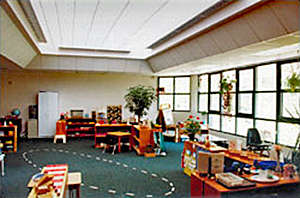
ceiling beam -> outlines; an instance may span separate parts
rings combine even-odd
[[[28,42],[33,49],[39,54],[40,54],[40,51],[27,32],[18,18],[7,1],[8,0],[2,0],[0,3],[0,5],[5,11],[10,18]]]
[[[184,31],[189,28],[207,18],[214,13],[231,3],[235,1],[233,0],[221,0],[219,1],[210,7],[191,19],[165,36],[154,42],[154,43],[147,47],[147,48],[152,49],[154,49],[160,46],[164,43],[168,41],[172,38],[176,36]]]
[[[18,0],[18,2],[20,5],[20,6],[25,14],[29,23],[32,27],[33,30],[37,37],[39,42],[43,42],[45,43],[47,42],[41,27],[39,23],[35,13],[33,9],[30,1],[28,0]]]

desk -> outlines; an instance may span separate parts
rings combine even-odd
[[[197,161],[198,157],[198,152],[200,151],[204,151],[214,153],[224,152],[224,156],[229,160],[237,161],[241,163],[241,165],[247,164],[252,165],[255,159],[259,161],[270,160],[269,158],[259,156],[259,155],[249,151],[235,152],[229,152],[226,148],[218,146],[213,146],[207,147],[203,144],[198,143],[200,142],[187,141],[185,142],[184,143],[184,148],[182,154],[182,159],[181,166],[183,169],[184,173],[186,173],[190,177],[191,173],[196,171],[197,169],[197,165],[199,162]]]
[[[101,148],[101,144],[105,138],[108,132],[114,132],[118,131],[125,132],[131,132],[132,128],[132,125],[128,124],[102,124],[96,123],[94,129],[95,127],[95,148]]]
[[[220,184],[214,179],[209,179],[206,177],[201,177],[197,172],[193,172],[191,178],[191,197],[247,197],[251,197],[255,194],[260,194],[261,197],[264,197],[264,194],[268,194],[277,193],[282,195],[278,197],[298,197],[300,189],[299,187],[300,183],[299,177],[289,180],[285,180],[284,181],[282,177],[278,182],[268,183],[257,183],[256,186],[252,187],[239,188],[233,189],[229,189]],[[251,178],[251,175],[242,175],[246,178]]]
[[[42,173],[46,173],[49,174],[54,175],[53,180],[52,178],[54,189],[55,190],[50,191],[50,193],[51,197],[56,198],[64,198],[66,195],[66,191],[68,172],[68,165],[64,164],[59,164],[55,165],[49,165],[45,166],[42,170]],[[27,186],[28,188],[32,188],[30,193],[28,196],[28,198],[35,198],[37,197],[36,193],[35,188],[33,188],[35,184],[32,180],[30,180]]]
[[[130,137],[129,138],[131,137],[131,133],[125,132],[109,132],[106,134],[117,137],[118,139],[118,151],[120,154],[121,150],[121,138],[128,137],[126,138]],[[130,143],[129,149],[131,150],[131,145]]]

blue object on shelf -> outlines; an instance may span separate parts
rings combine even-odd
[[[258,167],[264,170],[269,169],[275,169],[277,165],[277,161],[260,161],[262,162],[258,162],[257,165]],[[285,163],[280,163],[280,166],[283,166],[284,164]]]

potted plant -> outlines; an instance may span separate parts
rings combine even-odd
[[[231,93],[233,88],[233,83],[236,83],[236,80],[231,80],[227,77],[228,78],[223,78],[220,82],[220,93],[222,94],[223,100],[223,107],[222,105],[225,114],[230,114],[231,112],[231,103],[232,97]]]
[[[196,133],[200,134],[201,136],[201,127],[200,123],[201,125],[200,119],[199,117],[195,117],[195,119],[191,114],[186,120],[183,125],[184,125],[184,127],[188,133],[188,135],[190,139],[190,141],[193,141]]]
[[[292,71],[290,75],[286,78],[287,84],[288,88],[289,86],[290,92],[295,92],[298,87],[299,90],[300,86],[300,74],[297,74],[296,71],[295,72],[293,68],[292,67]]]
[[[133,113],[138,116],[138,123],[140,123],[140,120],[143,115],[147,115],[147,109],[148,111],[151,105],[156,99],[155,93],[155,89],[153,87],[149,86],[142,85],[138,85],[138,86],[131,87],[128,89],[128,93],[125,95],[125,99],[127,103],[124,108],[128,108],[131,113]]]
[[[288,91],[291,92],[299,92],[296,90],[300,88],[300,74],[298,74],[294,71],[293,67],[292,70],[291,74],[287,77],[286,82],[287,80]],[[300,168],[300,131],[296,139],[296,142],[293,150],[292,153],[291,159],[292,163],[298,167],[298,171]],[[294,106],[294,110],[295,114],[294,114],[290,111],[287,108],[286,110],[291,117],[291,118],[287,120],[290,123],[300,125],[300,107]]]

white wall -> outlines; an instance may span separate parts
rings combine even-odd
[[[147,76],[123,74],[88,73],[47,72],[35,71],[30,71],[22,70],[21,72],[15,71],[0,71],[1,79],[1,116],[9,114],[13,108],[19,108],[21,111],[21,117],[23,120],[23,124],[28,118],[28,106],[31,105],[37,104],[37,93],[40,91],[55,91],[59,93],[59,112],[63,112],[70,111],[70,109],[82,109],[91,116],[91,111],[97,110],[97,112],[109,105],[120,105],[125,106],[124,95],[128,92],[125,90],[131,86],[140,85],[150,85],[156,88],[156,83],[157,81],[155,77]],[[156,103],[151,107],[149,117],[154,120],[157,116]],[[123,108],[123,118],[127,118],[133,115],[128,110]]]

